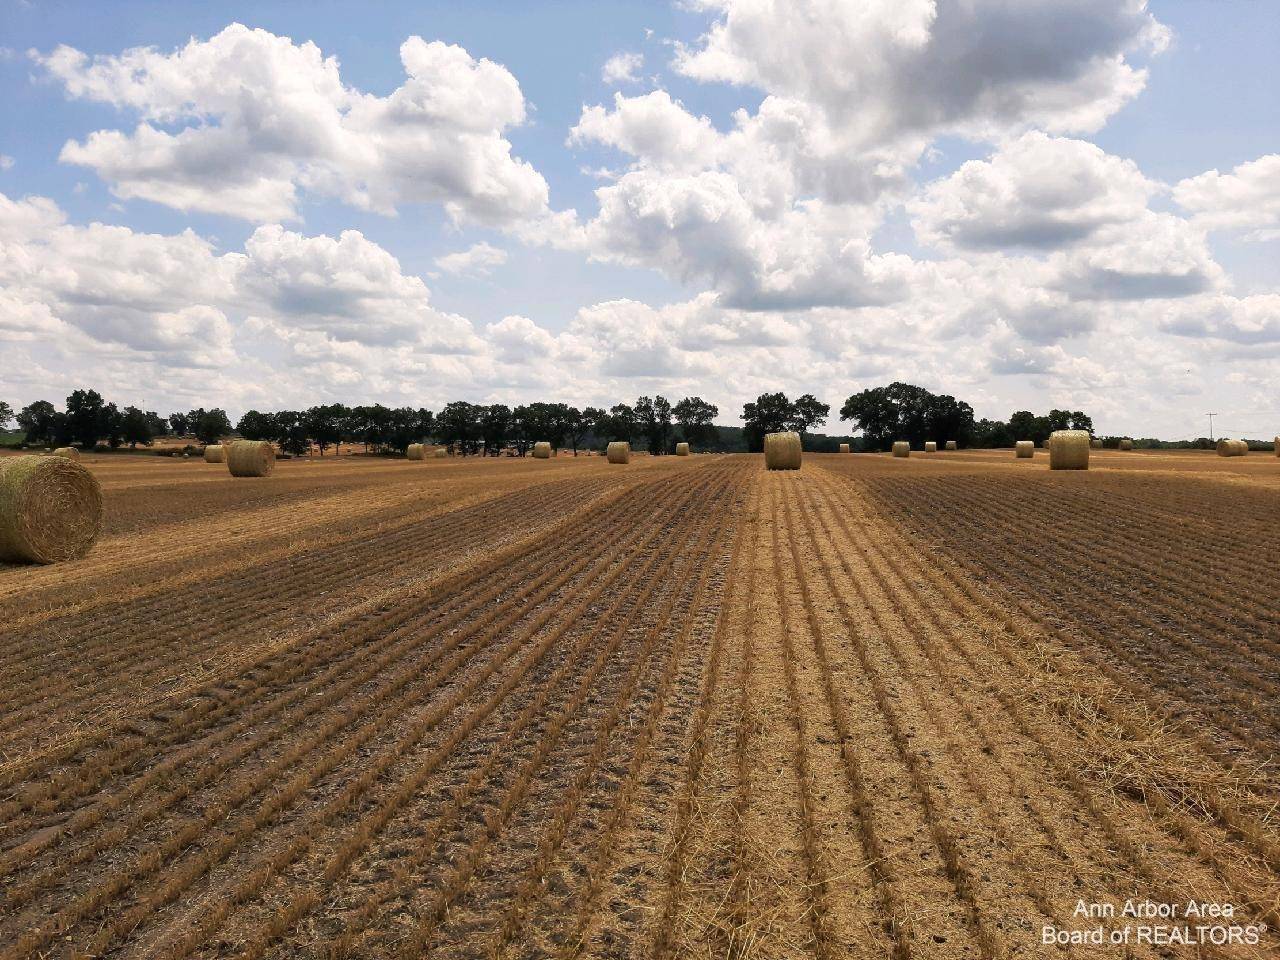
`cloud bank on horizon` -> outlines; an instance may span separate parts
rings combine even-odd
[[[46,159],[106,184],[111,200],[100,217],[73,223],[66,199],[22,191],[15,162],[0,181],[0,383],[9,402],[61,398],[63,386],[92,385],[116,399],[163,409],[222,402],[234,411],[328,402],[440,403],[444,400],[611,402],[645,393],[699,394],[720,405],[726,421],[761,391],[815,392],[834,404],[861,387],[902,379],[971,399],[982,414],[1005,416],[1016,407],[1089,409],[1102,430],[1137,434],[1194,432],[1209,401],[1280,423],[1280,285],[1238,284],[1219,250],[1280,242],[1280,153],[1267,154],[1165,183],[1094,142],[1122,109],[1139,110],[1153,67],[1176,40],[1142,0],[877,0],[705,1],[698,35],[665,38],[665,62],[622,48],[594,67],[603,94],[564,129],[554,172],[522,158],[516,143],[538,114],[513,70],[463,46],[413,35],[398,47],[399,83],[382,96],[345,79],[337,53],[239,22],[170,50],[147,46],[91,55],[66,44],[28,52],[27,70],[66,103],[89,105],[115,125],[83,130]],[[502,318],[485,323],[437,306],[426,281],[497,286],[523,255],[660,274],[680,297],[584,299],[570,316],[542,316],[539,302],[501,304]],[[244,234],[226,249],[206,229],[147,230],[133,212],[152,205]],[[550,184],[595,159],[593,204],[559,205]],[[711,88],[740,104],[724,113],[699,113],[672,91]],[[406,221],[459,242],[425,260],[402,229]],[[362,227],[309,232],[309,212],[322,207]]]

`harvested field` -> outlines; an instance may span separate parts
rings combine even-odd
[[[804,471],[765,471],[760,456],[638,457],[623,471],[601,458],[281,461],[269,479],[233,481],[223,465],[125,456],[85,456],[105,493],[104,535],[85,559],[51,567],[0,566],[0,957],[759,957],[974,958],[1095,956],[1265,958],[1280,950],[1269,929],[1254,944],[1078,948],[1043,945],[1042,929],[1121,931],[1152,923],[1274,928],[1280,909],[1280,782],[1272,766],[1280,732],[1280,541],[1270,534],[1280,480],[1276,458],[1093,451],[1089,472],[1056,472],[1001,451],[964,451],[936,459],[806,453]],[[1076,905],[1126,901],[1233,904],[1232,919],[1081,918]]]

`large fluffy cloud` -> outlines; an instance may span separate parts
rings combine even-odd
[[[815,104],[863,145],[948,131],[985,136],[996,130],[1033,126],[1053,131],[1092,131],[1143,88],[1147,74],[1129,63],[1126,56],[1138,49],[1160,49],[1167,41],[1167,31],[1149,14],[1145,0],[875,0],[851,4],[840,0],[707,0],[719,16],[698,46],[680,49],[676,68],[693,78],[753,85],[772,94]]]
[[[530,165],[514,157],[503,132],[525,121],[526,106],[518,82],[503,66],[470,56],[462,47],[410,37],[399,49],[407,80],[385,98],[363,93],[342,83],[338,62],[314,45],[233,24],[207,40],[193,39],[172,54],[145,47],[93,58],[65,45],[35,59],[75,97],[99,101],[136,113],[141,119],[134,131],[102,130],[64,146],[62,160],[95,169],[121,198],[139,197],[185,210],[204,210],[262,222],[296,217],[299,192],[337,198],[358,207],[389,213],[407,203],[442,203],[453,218],[501,225],[546,214],[548,185]]]
[[[1280,238],[1280,154],[1270,154],[1253,161],[1240,164],[1227,174],[1214,170],[1181,181],[1174,188],[1173,197],[1184,208],[1193,213],[1196,222],[1212,229],[1251,229],[1248,240],[1271,240]]]

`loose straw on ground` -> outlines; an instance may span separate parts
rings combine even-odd
[[[802,448],[800,436],[795,432],[767,433],[764,439],[764,447],[765,465],[768,470],[797,470],[801,468]]]
[[[0,560],[7,562],[51,563],[80,557],[90,549],[100,532],[103,506],[100,485],[87,468],[69,458],[26,455],[0,460]]]

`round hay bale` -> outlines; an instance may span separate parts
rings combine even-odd
[[[226,451],[223,446],[210,444],[205,447],[203,455],[205,462],[210,463],[224,463],[226,459]]]
[[[851,452],[850,443],[839,443],[839,452],[843,454],[849,453]]]
[[[90,549],[100,532],[103,506],[101,490],[97,480],[85,467],[67,457],[41,457],[25,455],[0,460],[0,560],[11,562],[51,563],[81,557]]]
[[[447,449],[443,448],[437,448],[434,453],[434,457],[438,459],[448,458],[448,453]]]
[[[426,448],[424,444],[420,443],[410,443],[406,449],[406,456],[408,460],[417,461],[422,461],[426,459]]]
[[[226,459],[230,474],[235,477],[266,477],[273,472],[275,460],[275,452],[271,443],[267,441],[238,440],[231,443]]]
[[[552,454],[551,444],[546,441],[539,441],[534,444],[533,451],[533,457],[539,459],[550,459]]]
[[[1049,445],[1050,470],[1087,470],[1089,466],[1090,444],[1090,434],[1083,430],[1058,430],[1051,434]]]
[[[1035,449],[1034,441],[1028,440],[1016,441],[1015,448],[1015,458],[1033,458]]]
[[[945,444],[945,451],[954,451],[958,449],[957,441],[953,440],[948,440]]]
[[[1218,455],[1222,457],[1228,457],[1243,456],[1248,453],[1248,447],[1246,442],[1242,440],[1222,439],[1217,442],[1216,447]]]
[[[892,456],[896,458],[906,458],[910,456],[910,444],[906,441],[895,441],[892,446]]]
[[[626,464],[630,462],[631,452],[629,442],[621,441],[613,441],[608,444],[607,451],[607,461],[612,464]]]
[[[925,452],[932,453],[937,452],[937,443],[934,441],[925,441]]]
[[[1103,449],[1103,441],[1098,438],[1091,438],[1090,443],[1091,449]]]
[[[1133,450],[1133,440],[1128,438],[1119,439],[1118,449],[1126,451],[1130,451]]]
[[[56,448],[52,451],[52,455],[66,458],[74,460],[79,460],[81,456],[80,452],[77,448],[70,446]]]
[[[801,468],[802,448],[800,436],[795,432],[767,433],[764,439],[764,447],[765,465],[768,470],[797,470]]]
[[[691,452],[690,444],[687,442],[680,442],[676,444],[675,452],[676,456],[689,456]]]

